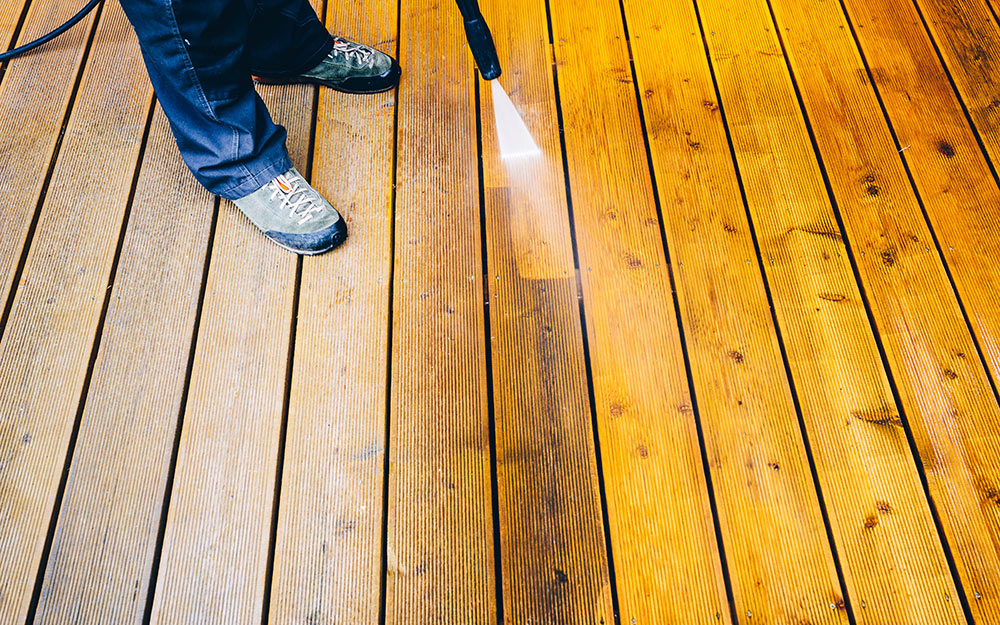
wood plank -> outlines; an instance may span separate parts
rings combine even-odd
[[[165,492],[187,375],[215,199],[195,181],[181,159],[165,116],[158,108],[150,132],[105,323],[34,622],[39,625],[74,622],[135,623],[142,620],[147,603]]]
[[[336,252],[304,259],[298,317],[270,612],[272,623],[377,623],[381,598],[383,492],[388,343],[388,319],[392,250],[392,169],[394,154],[395,92],[371,96],[346,95],[327,89],[320,91],[312,183],[341,211],[349,226],[349,240]],[[327,21],[334,33],[395,53],[397,4],[394,0],[329,2]]]
[[[36,234],[12,306],[8,324],[0,345],[0,596],[0,622],[23,622],[28,609],[78,411],[106,293],[153,95],[140,60],[138,44],[118,5],[111,3],[101,19],[94,50],[98,58],[116,58],[116,64],[92,64],[87,68],[41,213]],[[23,197],[12,192],[7,197]]]
[[[230,201],[221,205],[211,257],[172,492],[151,619],[152,624],[197,623],[261,623],[271,537],[276,475],[285,398],[297,257],[268,241]],[[261,94],[276,122],[287,125],[289,150],[292,161],[305,169],[315,88],[301,86],[261,87]]]
[[[873,415],[899,415],[835,216],[766,4],[700,0],[699,4],[720,93],[772,294],[829,518],[857,623],[953,623],[965,621],[959,601],[941,602],[943,595],[957,596],[949,568],[904,431],[890,422],[873,423]]]
[[[680,312],[686,336],[693,383],[702,421],[737,616],[741,621],[835,623],[849,621],[816,490],[750,230],[693,5],[683,4],[666,13],[647,3],[627,1],[623,4],[628,21],[654,170],[659,186],[666,237],[673,257]]]
[[[897,8],[883,1],[863,9],[854,3],[845,6],[860,29],[857,36],[868,57],[880,47],[906,42],[901,52],[885,62],[871,60],[874,79],[902,145],[912,146],[903,153],[912,171],[927,214],[976,337],[996,389],[1000,382],[1000,308],[992,285],[1000,283],[1000,265],[995,260],[1000,241],[1000,191],[969,124],[912,3]],[[956,86],[977,129],[994,168],[1000,161],[1000,118],[997,113],[1000,78],[1000,30],[985,2],[944,3],[935,0],[919,2],[920,9],[932,20],[928,24]],[[927,97],[924,106],[915,106],[907,92]],[[894,19],[906,19],[906,24],[882,23]]]
[[[3,43],[2,49],[5,51],[11,49],[14,45],[13,38],[18,24],[26,6],[29,0],[23,0],[11,3],[7,3],[0,8],[0,39]],[[2,74],[0,74],[0,79],[2,79]]]
[[[481,121],[494,408],[496,439],[504,619],[513,623],[613,623],[612,591],[606,552],[601,501],[571,235],[565,190],[545,3],[537,0],[483,3],[505,70],[498,82],[507,88],[542,150],[537,156],[501,157],[498,132],[509,132],[511,128],[497,127],[492,96],[493,83],[481,81]]]
[[[0,211],[0,306],[6,305],[12,293],[17,268],[50,164],[55,157],[54,152],[76,79],[81,69],[85,46],[94,23],[94,14],[59,38],[58,43],[10,62],[0,82],[0,193],[5,198]],[[39,0],[32,3],[18,42],[26,43],[57,27],[79,9],[70,3],[51,0]]]
[[[697,429],[681,345],[668,266],[663,247],[649,170],[643,154],[642,131],[619,11],[614,4],[601,2],[567,7],[551,7],[573,206],[587,316],[597,411],[622,622],[729,622],[731,613],[723,578]]]
[[[404,71],[399,96],[396,188],[395,265],[392,310],[389,465],[385,623],[492,623],[496,621],[484,319],[473,71],[458,10],[451,4],[438,5],[406,0],[401,3],[400,61]]]
[[[863,287],[898,392],[905,423],[910,428],[934,504],[956,564],[966,598],[977,623],[1000,620],[1000,560],[996,547],[1000,538],[1000,515],[989,499],[1000,474],[1000,413],[990,384],[923,215],[840,6],[816,1],[775,0],[772,5],[839,211]],[[957,600],[950,593],[936,598],[943,603]],[[934,100],[923,100],[920,106],[933,106]]]

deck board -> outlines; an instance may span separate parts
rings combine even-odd
[[[60,130],[70,107],[76,81],[81,70],[87,41],[95,22],[93,14],[61,37],[57,46],[19,59],[8,66],[0,81],[0,192],[9,197],[16,193],[17,201],[5,201],[0,212],[0,300],[6,309],[15,290],[13,285],[50,166],[56,156],[55,151],[60,139]],[[18,41],[25,44],[52,29],[70,17],[74,12],[66,2],[32,2]],[[0,337],[4,331],[5,320],[0,311]]]
[[[454,3],[316,1],[334,32],[399,53],[404,73],[399,92],[357,97],[303,86],[261,89],[277,121],[287,124],[293,160],[344,213],[352,236],[337,252],[299,260],[266,241],[234,207],[202,191],[179,159],[162,112],[155,110],[134,37],[115,2],[55,42],[10,64],[0,76],[0,601],[0,623],[455,623],[990,623],[1000,620],[1000,509],[996,505],[1000,307],[993,294],[999,280],[996,86],[1000,28],[987,0],[693,0],[669,5],[631,0],[482,0],[505,70],[500,79],[543,152],[524,161],[500,158],[490,83],[477,80]],[[32,40],[78,10],[57,0],[31,0],[18,40]],[[26,3],[15,0],[0,10],[0,41],[10,44]]]
[[[0,618],[4,623],[26,618],[56,501],[81,402],[87,395],[87,379],[119,239],[130,198],[134,172],[150,110],[152,93],[138,56],[138,46],[119,7],[115,4],[102,18],[94,48],[105,58],[121,59],[118,64],[98,63],[88,66],[40,215],[38,230],[29,251],[0,346],[0,458]],[[90,158],[93,150],[105,155],[101,161]],[[110,179],[106,174],[109,169],[120,174]]]
[[[737,617],[770,622],[848,623],[844,598],[803,438],[770,311],[770,306],[741,195],[694,7],[665,14],[654,12],[645,3],[626,1],[625,6],[650,145],[670,251],[698,409],[702,422]]]
[[[621,622],[729,622],[730,614],[700,444],[686,372],[668,267],[646,158],[621,15],[616,2],[551,3],[555,57],[564,127],[569,179],[593,373],[595,410],[600,437]]]
[[[582,333],[577,296],[577,284],[563,172],[545,2],[536,0],[484,4],[484,10],[499,39],[498,52],[508,66],[519,68],[499,79],[526,122],[543,156],[501,157],[491,83],[480,82],[485,226],[497,464],[500,538],[505,619],[511,622],[613,623],[612,604]]]
[[[892,414],[898,411],[854,276],[849,256],[832,208],[767,5],[762,2],[737,4],[715,0],[699,1],[719,90],[760,248],[799,401],[848,594],[857,623],[964,623],[960,604],[929,600],[956,591],[905,433],[901,428],[872,427],[857,417],[864,406]],[[753,80],[769,95],[762,99],[744,89]]]
[[[319,94],[312,182],[342,213],[349,226],[349,239],[336,253],[303,259],[285,458],[278,523],[270,618],[272,622],[371,623],[378,622],[381,586],[388,318],[391,268],[395,92],[360,98],[323,89]],[[341,35],[395,52],[397,2],[393,0],[328,2],[327,24]]]
[[[999,618],[997,535],[1000,519],[995,509],[981,505],[987,488],[997,480],[1000,412],[967,325],[900,157],[840,7],[827,3],[775,0],[774,11],[843,223],[863,289],[899,395],[904,420],[892,415],[889,427],[908,426],[928,482],[929,491],[959,571],[960,583],[975,619],[990,622]],[[947,593],[939,601],[957,601]]]
[[[488,624],[497,621],[492,518],[485,331],[473,68],[463,43],[463,30],[457,9],[449,4],[435,5],[416,0],[401,0],[400,64],[407,69],[399,88],[389,418],[389,478],[387,508],[385,624],[446,622]]]
[[[264,609],[272,531],[273,503],[286,399],[287,375],[297,259],[257,236],[257,231],[230,201],[221,204],[211,255],[183,425],[178,445],[175,476],[166,523],[151,619],[154,625],[215,621],[238,624],[260,623]],[[276,121],[287,126],[289,153],[293,162],[306,169],[314,88],[297,86],[289,88],[260,87],[261,95]]]
[[[63,499],[34,622],[60,624],[69,622],[140,623],[151,595],[153,563],[157,554],[161,517],[184,396],[215,201],[191,176],[181,159],[163,112],[157,107],[145,151],[106,318]]]

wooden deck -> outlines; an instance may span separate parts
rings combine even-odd
[[[274,117],[288,127],[292,158],[346,215],[352,237],[334,253],[302,260],[267,242],[233,206],[201,190],[182,164],[119,5],[113,1],[54,43],[3,68],[0,88],[0,624],[615,624],[1000,624],[1000,92],[1000,32],[993,0],[482,0],[506,70],[500,79],[544,152],[540,159],[500,159],[490,87],[476,76],[456,8],[447,0],[314,0],[331,30],[398,54],[405,72],[398,92],[359,98],[305,87],[261,88]],[[76,2],[11,0],[0,5],[1,45],[33,39],[77,12]]]

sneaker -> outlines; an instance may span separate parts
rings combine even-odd
[[[374,48],[335,36],[333,50],[315,67],[297,76],[283,76],[255,77],[256,81],[263,84],[281,84],[304,83],[323,85],[345,93],[359,94],[383,92],[392,88],[398,83],[401,71],[396,60]]]
[[[267,237],[282,247],[298,254],[313,255],[328,251],[336,247],[347,238],[347,227],[342,217],[332,205],[327,202],[293,167],[253,193],[233,202]]]

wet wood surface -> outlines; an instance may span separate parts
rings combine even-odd
[[[200,188],[183,165],[145,75],[136,41],[117,3],[109,3],[50,46],[9,63],[0,79],[0,623],[582,623],[626,625],[656,623],[1000,623],[1000,406],[996,390],[1000,374],[1000,186],[997,179],[1000,28],[988,0],[693,0],[672,6],[631,0],[482,0],[504,70],[499,81],[539,147],[537,155],[503,156],[493,83],[478,77],[453,3],[314,1],[331,31],[397,55],[404,69],[400,88],[372,97],[301,86],[259,88],[276,121],[286,126],[291,159],[346,216],[351,238],[329,255],[299,259],[266,241],[235,207]],[[53,0],[31,0],[0,8],[0,40],[8,47],[49,31],[79,9]]]

